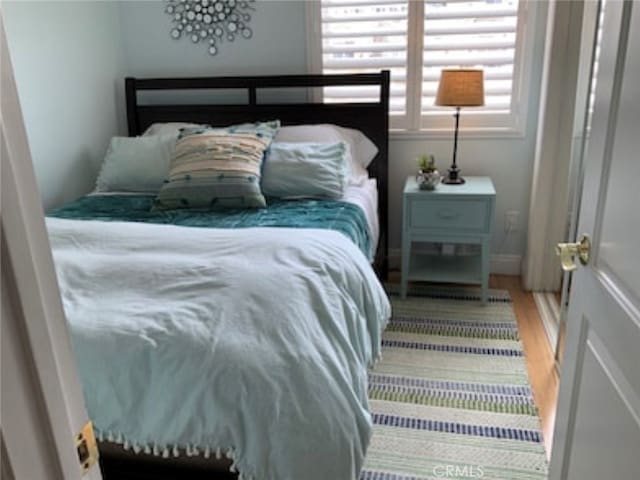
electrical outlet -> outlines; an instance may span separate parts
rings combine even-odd
[[[520,211],[507,211],[505,214],[505,232],[508,233],[513,232],[518,230],[519,226],[519,217]]]

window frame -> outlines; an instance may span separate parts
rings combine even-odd
[[[475,112],[471,108],[463,110],[460,122],[460,130],[481,137],[489,136],[523,137],[526,131],[528,113],[530,106],[531,79],[534,60],[533,56],[540,6],[535,0],[520,0],[518,11],[510,112],[502,114]],[[422,115],[422,80],[424,28],[424,1],[408,0],[408,23],[406,113],[400,116],[390,115],[390,132],[393,138],[420,138],[427,134],[431,137],[450,136],[452,123],[453,108],[442,106],[442,113]],[[322,73],[322,25],[321,0],[306,1],[307,53],[308,72],[313,73]],[[313,94],[314,101],[322,101],[321,89]],[[411,102],[415,98],[421,102]]]

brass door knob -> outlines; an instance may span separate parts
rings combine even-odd
[[[589,236],[584,233],[581,237],[579,242],[573,243],[558,243],[556,247],[556,254],[561,258],[561,266],[564,271],[572,271],[577,268],[576,255],[582,265],[587,265],[590,257],[590,250],[591,244]]]

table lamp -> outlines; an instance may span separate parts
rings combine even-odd
[[[484,102],[483,70],[479,69],[443,69],[441,75],[436,96],[435,105],[442,106],[452,106],[456,107],[455,120],[455,127],[453,157],[453,161],[451,167],[448,171],[448,176],[441,181],[446,184],[464,184],[465,180],[460,176],[460,172],[456,162],[458,135],[460,111],[460,107],[483,106]]]

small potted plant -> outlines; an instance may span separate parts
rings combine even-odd
[[[423,155],[418,158],[418,162],[419,170],[416,179],[420,189],[425,190],[434,190],[441,179],[441,177],[435,166],[435,156],[431,155]]]

